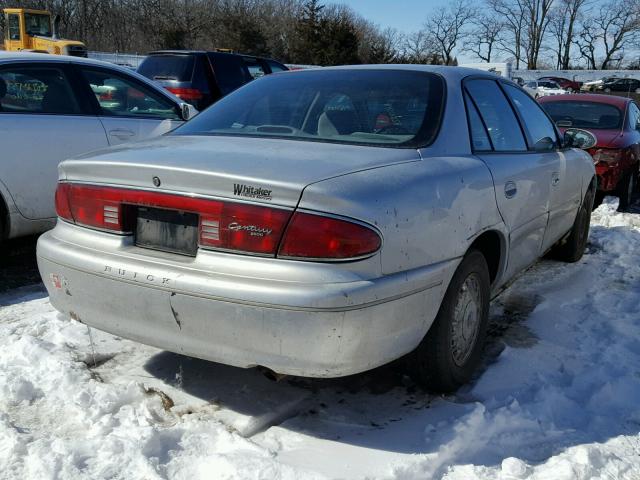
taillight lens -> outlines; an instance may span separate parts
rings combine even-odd
[[[59,217],[69,221],[73,222],[73,218],[70,207],[68,199],[68,193],[70,185],[66,183],[58,183],[57,188],[55,194],[55,204],[56,212]]]
[[[291,211],[243,204],[220,202],[216,202],[220,204],[216,211],[200,214],[200,246],[262,254],[275,254],[280,239],[287,221],[291,215]]]
[[[595,164],[602,162],[607,164],[610,166],[617,166],[623,158],[624,154],[624,150],[618,149],[596,149],[592,154],[593,159]]]
[[[381,247],[381,237],[370,228],[351,222],[334,218],[299,212],[295,212],[286,232],[277,256],[286,257],[293,257],[311,259],[345,259],[361,257],[373,253]]]
[[[200,90],[192,88],[170,87],[164,87],[169,91],[178,97],[188,102],[197,101],[203,98],[203,94]]]
[[[278,245],[287,222],[292,211],[259,206],[156,192],[68,183],[59,183],[56,193],[56,209],[59,216],[66,220],[80,225],[123,233],[132,233],[136,219],[136,207],[141,206],[195,213],[200,216],[199,237],[199,244],[204,247],[269,255],[275,255]]]
[[[55,197],[57,216],[75,224],[122,233],[133,233],[139,206],[195,213],[199,215],[199,243],[200,247],[265,255],[278,256],[291,258],[327,260],[345,260],[372,254],[381,247],[381,238],[373,229],[356,223],[331,217],[299,212],[292,214],[290,210],[149,191],[62,182],[58,184]]]

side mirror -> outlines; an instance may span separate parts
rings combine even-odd
[[[187,121],[197,115],[198,111],[197,109],[190,104],[189,103],[183,102],[184,103],[180,103],[180,115],[182,119],[182,120]]]
[[[568,148],[572,148],[589,149],[593,147],[597,144],[597,138],[590,132],[586,130],[574,128],[570,128],[565,131],[563,138],[563,147]]]
[[[550,137],[544,137],[536,142],[533,149],[537,152],[547,152],[553,150],[556,146],[555,140]]]

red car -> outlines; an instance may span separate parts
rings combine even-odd
[[[579,82],[568,79],[567,78],[550,76],[546,76],[538,79],[540,81],[548,80],[555,81],[562,88],[566,90],[570,93],[579,92],[583,82]]]
[[[640,170],[640,108],[632,99],[614,96],[591,94],[562,95],[543,97],[538,100],[563,133],[567,128],[578,128],[590,131],[597,138],[597,145],[587,150],[593,157],[598,178],[598,194],[596,200],[599,204],[605,195],[614,195],[620,198],[619,209],[625,209],[631,204],[638,189],[638,182]]]

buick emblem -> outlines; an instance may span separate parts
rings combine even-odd
[[[154,186],[159,187],[161,185],[161,181],[159,177],[158,176],[154,176],[152,180],[153,180],[153,182]]]

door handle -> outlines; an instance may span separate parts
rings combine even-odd
[[[514,197],[517,193],[517,187],[514,181],[509,181],[505,183],[504,190],[505,197],[509,199]]]
[[[552,180],[551,182],[553,186],[557,186],[560,182],[560,176],[558,172],[553,172],[552,175]]]
[[[132,131],[127,129],[115,129],[109,131],[109,135],[117,138],[123,140],[125,140],[135,136],[135,132]]]

